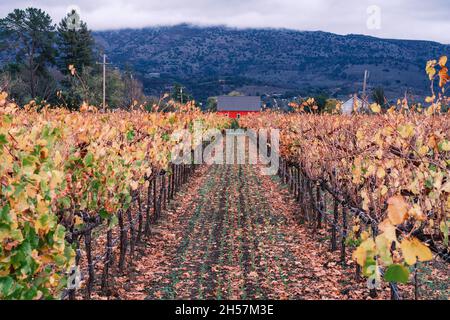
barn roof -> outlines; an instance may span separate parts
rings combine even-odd
[[[217,111],[261,111],[261,101],[260,97],[256,96],[218,96]]]

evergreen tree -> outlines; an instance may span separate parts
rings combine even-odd
[[[215,112],[217,111],[217,105],[218,101],[217,97],[209,97],[207,100],[206,106],[206,110],[208,111]]]
[[[329,98],[329,95],[326,93],[320,93],[314,97],[315,103],[319,109],[318,112],[323,112],[326,106],[327,102]]]
[[[62,92],[62,97],[68,108],[76,110],[84,102],[101,108],[103,97],[103,74],[91,67],[86,67],[80,72],[77,71],[77,75],[75,76],[68,75],[70,83],[68,89]],[[129,102],[126,97],[126,89],[122,74],[118,69],[107,70],[106,103],[109,108],[125,108],[129,107]]]
[[[372,98],[374,102],[378,104],[382,107],[385,107],[387,103],[385,95],[384,88],[382,87],[378,87],[374,89],[372,93]]]
[[[176,83],[173,88],[172,91],[171,96],[174,101],[182,103],[186,103],[192,100],[193,100],[193,98],[191,94],[187,92],[187,89],[183,86],[180,84]]]
[[[28,8],[24,10],[18,8],[8,14],[6,18],[0,20],[0,42],[7,43],[7,50],[16,55],[17,72],[21,74],[23,81],[28,85],[28,93],[31,98],[35,98],[39,95],[43,96],[47,93],[42,91],[48,91],[48,87],[39,84],[48,82],[50,75],[48,71],[48,66],[55,63],[55,56],[56,52],[54,44],[55,36],[55,28],[49,15],[40,9],[34,8]]]
[[[77,13],[73,9],[59,24],[57,30],[57,43],[59,52],[57,64],[60,71],[65,74],[69,73],[68,66],[72,65],[80,72],[86,67],[90,67],[94,64],[93,53],[94,41],[91,32],[88,28],[86,23],[82,21],[72,21]]]

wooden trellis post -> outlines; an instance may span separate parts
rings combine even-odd
[[[332,251],[336,251],[337,249],[337,227],[339,216],[339,203],[337,199],[334,199],[333,218],[333,223],[331,231],[332,231],[331,244],[331,249]]]
[[[342,230],[341,249],[341,261],[342,265],[346,266],[346,249],[347,229],[347,210],[345,206],[346,205],[342,205]]]
[[[109,295],[109,271],[112,264],[112,230],[113,229],[109,228],[110,223],[110,219],[108,219],[108,228],[106,242],[106,253],[104,261],[104,265],[102,277],[101,286],[102,290],[105,295]]]

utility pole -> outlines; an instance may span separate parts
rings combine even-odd
[[[180,90],[180,96],[181,104],[183,104],[183,88],[181,85]]]
[[[130,90],[131,104],[135,103],[134,102],[134,80],[133,75],[130,71]]]
[[[134,81],[134,77],[132,72],[130,72],[130,85],[129,89],[130,101],[130,105],[133,105],[135,100],[135,90]]]
[[[106,63],[106,54],[103,54],[103,63],[96,62],[98,63],[95,64],[102,65],[103,67],[103,107],[103,111],[107,110],[106,109],[106,65],[108,65],[111,63]]]
[[[222,95],[225,95],[225,90],[226,80],[224,79],[219,79],[219,84],[221,85],[222,89]]]
[[[363,111],[365,107],[365,103],[367,99],[366,94],[367,85],[367,81],[369,77],[370,74],[369,74],[368,70],[365,70],[364,77],[363,89],[363,93],[362,100],[363,100],[362,105]]]
[[[180,86],[180,103],[182,104],[184,103],[183,92],[186,87],[185,87],[181,85]]]

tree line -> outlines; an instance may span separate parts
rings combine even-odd
[[[70,11],[56,26],[46,11],[36,8],[16,9],[0,21],[0,87],[0,91],[6,91],[20,106],[32,100],[39,104],[61,105],[76,110],[84,103],[100,107],[103,97],[103,81],[102,66],[98,64],[104,51],[94,39],[86,23],[80,19],[76,11]],[[161,97],[146,97],[142,83],[135,77],[131,66],[125,66],[123,72],[113,66],[108,66],[106,93],[106,102],[109,107],[126,107],[145,104],[150,111],[154,105],[167,104]],[[194,99],[181,84],[175,84],[167,98],[173,101],[184,103]],[[314,96],[319,112],[331,112],[339,102],[325,94]],[[388,105],[382,88],[376,88],[372,94],[372,99],[383,107]],[[208,110],[215,110],[215,98],[209,98],[204,108]],[[167,106],[163,110],[170,110]]]
[[[23,104],[33,100],[38,104],[62,105],[71,109],[77,109],[84,103],[97,106],[101,106],[103,95],[103,81],[102,66],[96,63],[104,52],[95,42],[91,31],[75,10],[68,13],[57,25],[53,24],[51,17],[43,10],[34,7],[26,9],[16,9],[0,21],[0,59],[2,63],[0,67],[0,91],[7,91],[17,103]],[[142,83],[133,76],[131,67],[122,72],[117,68],[109,67],[107,75],[106,98],[107,105],[111,107],[124,107],[144,103],[148,98],[144,96]]]

